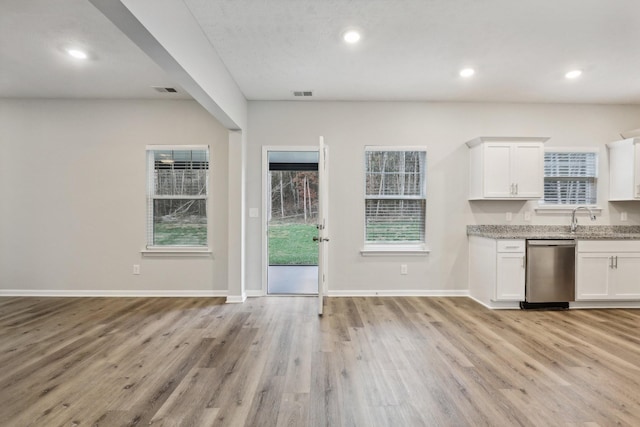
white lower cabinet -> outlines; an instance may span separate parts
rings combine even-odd
[[[576,288],[576,300],[640,300],[640,241],[578,241]]]
[[[576,280],[576,301],[640,301],[640,240],[577,240]],[[470,296],[491,308],[517,308],[519,303],[525,299],[526,244],[524,239],[495,239],[476,236],[469,236],[469,290]]]
[[[469,237],[469,288],[471,296],[491,308],[517,308],[519,302],[524,300],[525,286],[525,240],[496,239],[473,236]]]
[[[525,254],[524,251],[521,253],[497,253],[497,276],[494,299],[497,301],[520,301],[524,300],[525,292]]]

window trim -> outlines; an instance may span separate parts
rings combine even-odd
[[[598,203],[600,196],[599,192],[597,192],[596,199],[596,204],[544,204],[544,195],[538,202],[534,209],[537,213],[571,213],[576,207],[583,206],[590,208],[594,212],[598,213],[602,211],[601,207]],[[583,146],[579,147],[562,146],[560,147],[545,147],[544,152],[561,153],[594,153],[597,155],[596,160],[596,189],[597,191],[599,180],[598,181],[599,173],[601,150],[596,147],[587,147]]]
[[[161,246],[149,246],[139,252],[145,257],[213,257],[212,251],[208,248],[183,246],[167,247]]]
[[[429,254],[431,251],[426,244],[415,245],[407,244],[390,245],[380,244],[365,244],[360,250],[361,256],[420,256]]]
[[[541,205],[534,207],[535,212],[538,214],[568,214],[572,213],[575,208],[581,206],[588,207],[592,211],[597,214],[602,213],[602,208],[598,205],[549,205],[547,206]],[[582,210],[577,212],[577,215],[586,215],[589,213]]]
[[[361,256],[385,256],[389,255],[412,256],[419,256],[428,254],[430,251],[427,244],[427,217],[428,197],[427,174],[429,169],[428,164],[429,159],[427,146],[382,146],[366,145],[364,151],[364,158],[365,162],[363,169],[363,196],[362,200],[366,205],[366,200],[376,199],[399,200],[425,200],[424,227],[425,233],[424,240],[420,242],[400,242],[396,243],[388,242],[366,242],[366,213],[363,217],[363,246],[360,251]],[[366,165],[366,156],[367,152],[401,152],[403,151],[415,151],[424,153],[425,168],[422,179],[422,196],[411,195],[399,197],[385,195],[372,197],[367,195],[366,188],[366,176],[367,172]]]
[[[210,193],[211,183],[211,147],[207,144],[201,145],[146,145],[145,150],[145,156],[147,165],[146,176],[146,202],[145,247],[139,252],[145,257],[170,257],[174,256],[181,257],[213,257],[210,243],[211,225]],[[185,245],[154,245],[150,244],[149,235],[149,221],[152,221],[153,214],[150,211],[150,201],[158,199],[176,199],[205,200],[206,208],[207,234],[206,245],[201,246]],[[174,196],[160,195],[155,196],[150,193],[151,178],[152,180],[151,170],[155,170],[149,154],[154,151],[207,151],[208,167],[206,187],[206,195],[200,195]]]

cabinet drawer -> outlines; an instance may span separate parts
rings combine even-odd
[[[640,240],[578,240],[577,245],[577,250],[579,253],[590,252],[640,252]]]
[[[497,252],[503,253],[508,252],[525,253],[525,240],[497,240]]]

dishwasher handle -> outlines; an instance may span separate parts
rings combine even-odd
[[[567,239],[562,239],[558,240],[528,240],[527,243],[528,246],[575,246],[576,244],[575,240]]]

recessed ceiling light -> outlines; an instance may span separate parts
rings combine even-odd
[[[87,59],[88,57],[88,55],[83,51],[76,49],[68,49],[67,52],[69,55],[77,59]]]
[[[565,76],[568,79],[574,79],[580,76],[581,76],[582,72],[581,70],[573,70],[566,73]]]
[[[465,78],[473,76],[475,74],[475,70],[471,68],[464,68],[466,69],[462,69],[459,74],[461,77],[465,77]]]
[[[354,30],[350,30],[346,32],[345,32],[343,36],[344,41],[351,44],[357,43],[361,38],[361,36],[359,32]]]

